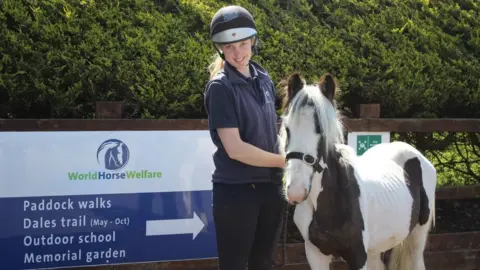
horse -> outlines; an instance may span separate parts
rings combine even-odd
[[[334,257],[343,259],[351,270],[379,269],[400,270],[416,270],[425,269],[423,254],[430,230],[435,226],[435,193],[437,182],[437,173],[431,162],[411,145],[400,141],[378,144],[370,148],[362,155],[358,157],[353,148],[345,144],[344,129],[341,112],[337,108],[335,96],[339,91],[339,81],[330,73],[324,73],[316,84],[308,84],[299,72],[294,72],[279,85],[279,94],[284,93],[281,120],[279,132],[279,150],[286,160],[284,171],[284,193],[288,203],[295,206],[293,221],[304,240],[305,250],[308,263],[312,270],[328,270]]]

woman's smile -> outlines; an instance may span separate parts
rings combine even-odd
[[[234,60],[238,63],[243,63],[244,59],[245,61],[246,56],[239,58],[235,58]]]

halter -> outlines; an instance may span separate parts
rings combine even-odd
[[[326,167],[327,169],[327,164],[324,163],[323,160],[318,159],[308,154],[306,154],[299,152],[289,152],[286,156],[286,160],[293,159],[297,159],[301,160],[305,163],[313,168],[317,173],[321,173]]]

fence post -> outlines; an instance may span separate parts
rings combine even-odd
[[[358,114],[360,118],[380,118],[380,104],[359,104],[358,107]]]
[[[96,118],[99,119],[121,119],[123,116],[123,102],[121,101],[97,101],[96,104]]]

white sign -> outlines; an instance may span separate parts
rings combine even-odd
[[[215,149],[207,131],[96,131],[94,132],[0,132],[0,179],[11,179],[7,181],[0,181],[0,197],[26,197],[30,196],[110,194],[152,192],[167,192],[201,190],[211,190],[211,174],[213,170],[212,155]]]

